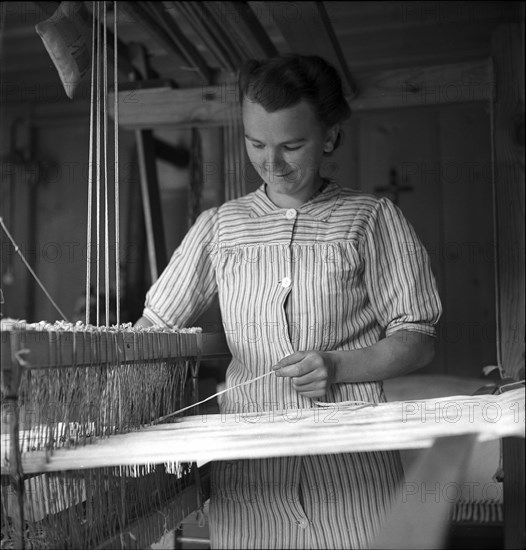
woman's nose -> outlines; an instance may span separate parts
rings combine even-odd
[[[281,168],[284,164],[283,159],[279,150],[268,148],[266,157],[264,161],[264,168],[269,172],[275,172]]]

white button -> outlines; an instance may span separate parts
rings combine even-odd
[[[297,520],[296,524],[297,523],[299,527],[305,529],[307,527],[308,523],[306,520]]]
[[[290,220],[294,219],[296,217],[297,213],[295,209],[288,209],[285,214],[286,218]]]
[[[292,280],[288,277],[284,277],[281,282],[283,288],[287,288],[291,286]]]

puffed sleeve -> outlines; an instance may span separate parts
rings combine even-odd
[[[362,252],[364,256],[364,275],[370,300],[380,325],[384,328],[387,336],[398,330],[410,330],[434,336],[436,332],[435,327],[442,313],[442,308],[434,276],[431,270],[428,254],[411,225],[405,218],[399,208],[388,199],[383,198],[378,201],[377,209],[370,220],[362,242]]]
[[[217,215],[217,208],[212,208],[202,213],[188,232],[177,249],[173,253],[169,263],[158,279],[151,287],[147,293],[143,315],[156,326],[172,327],[176,326],[180,328],[191,326],[206,309],[210,304],[217,290],[215,274],[213,263],[213,252],[215,244],[215,226]]]

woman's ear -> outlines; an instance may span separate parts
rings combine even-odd
[[[338,135],[340,129],[340,125],[336,124],[327,130],[324,146],[324,152],[329,153],[333,151],[335,147],[335,145]]]

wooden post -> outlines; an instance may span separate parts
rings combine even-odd
[[[504,549],[510,549],[525,548],[525,531],[524,527],[525,505],[525,449],[524,440],[520,438],[515,437],[513,438],[504,438],[502,444],[504,479],[503,485],[504,523]]]
[[[150,277],[150,283],[153,284],[167,264],[167,257],[159,186],[157,174],[155,144],[152,129],[135,129],[135,135],[137,150],[137,155],[140,177],[140,184],[143,204],[144,222],[149,263]],[[145,78],[152,78],[154,74],[149,65],[144,48],[136,44],[131,50],[134,62],[139,66]]]
[[[525,349],[524,337],[525,323],[525,278],[524,257],[525,235],[524,224],[525,220],[524,207],[525,198],[524,131],[525,96],[524,91],[524,24],[498,26],[492,37],[492,55],[495,73],[496,95],[492,111],[492,126],[497,259],[497,294],[498,352],[503,376],[519,380],[525,377],[524,363]],[[524,521],[525,505],[524,466],[525,458],[523,441],[512,438],[503,441],[504,491],[504,548],[523,548],[525,544]]]
[[[155,282],[167,263],[167,258],[159,187],[155,162],[155,149],[152,132],[148,130],[135,130],[143,204],[143,208],[146,231],[147,248],[148,252],[151,282]]]
[[[476,439],[475,435],[439,437],[432,447],[424,452],[409,472],[390,513],[384,525],[370,548],[412,549],[437,548],[444,548],[448,527],[448,520],[453,501],[444,496],[444,489],[449,485],[459,485],[464,483],[467,468]]]
[[[8,431],[10,440],[9,449],[9,470],[10,486],[13,496],[14,507],[8,511],[13,523],[14,547],[23,550],[25,546],[24,533],[25,522],[24,517],[24,481],[19,439],[19,418],[18,395],[22,369],[22,360],[20,356],[17,330],[10,334],[11,354],[10,368],[2,369],[2,388],[4,395],[2,406],[2,422],[8,424]]]
[[[524,366],[525,294],[524,285],[525,279],[524,258],[525,236],[524,224],[525,180],[524,153],[524,114],[525,110],[524,81],[524,28],[518,25],[501,25],[494,33],[492,41],[492,55],[494,64],[496,88],[496,98],[493,104],[492,134],[493,144],[495,207],[497,242],[497,263],[498,301],[499,351],[503,375],[518,380],[525,378]]]

